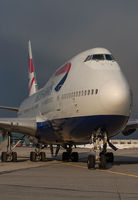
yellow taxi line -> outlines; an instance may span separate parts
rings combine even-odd
[[[138,178],[138,176],[133,174],[129,174],[121,172],[114,171],[110,170],[105,170],[97,169],[97,170],[106,172],[114,174],[122,175],[132,177]]]
[[[87,168],[86,166],[77,165],[69,163],[66,163],[62,162],[61,164],[69,166],[77,167],[82,168],[88,169]]]
[[[133,174],[129,174],[121,172],[120,172],[109,170],[95,169],[98,171],[110,173],[120,175],[131,177],[138,178],[138,176]],[[62,162],[61,164],[65,165],[70,166],[81,168],[87,169],[87,167],[86,166],[78,165],[79,164],[75,165],[77,164],[66,163]]]

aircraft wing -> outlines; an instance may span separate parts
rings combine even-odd
[[[34,136],[36,131],[36,121],[35,119],[25,118],[0,118],[0,130],[3,132],[11,132],[20,133],[31,136]]]
[[[132,120],[128,121],[128,122],[125,128],[122,132],[125,136],[127,136],[131,134],[136,131],[136,130],[138,127],[138,120]]]
[[[13,111],[18,112],[20,110],[18,108],[14,107],[1,106],[0,105],[0,109]]]

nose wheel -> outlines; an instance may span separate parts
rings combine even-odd
[[[99,129],[93,133],[91,138],[91,142],[93,145],[93,149],[92,147],[93,153],[94,154],[90,154],[88,157],[88,159],[87,163],[88,169],[96,168],[98,165],[98,168],[105,169],[106,169],[107,163],[113,163],[114,159],[114,156],[112,152],[106,152],[107,150],[107,136],[106,132],[102,132],[101,129]]]
[[[95,167],[95,156],[94,155],[90,155],[89,154],[87,163],[88,169],[96,168]]]
[[[87,163],[88,169],[95,169],[96,167],[96,163],[97,165],[95,155],[90,154],[88,157],[88,159]],[[98,163],[98,167],[102,169],[106,169],[107,159],[105,155],[103,153],[100,157],[100,159]]]
[[[107,159],[106,161],[106,157],[103,153],[100,157],[100,159],[99,168],[104,169],[106,169]]]

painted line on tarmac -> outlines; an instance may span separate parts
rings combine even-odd
[[[138,178],[138,176],[133,174],[129,174],[121,172],[118,172],[110,170],[105,170],[97,169],[98,171],[102,171],[114,174],[126,176],[131,177]]]
[[[109,170],[96,169],[96,171],[98,171],[110,173],[120,175],[131,177],[138,178],[138,176],[133,174],[129,174],[121,172],[120,172]],[[71,166],[80,168],[89,169],[85,166],[80,165],[76,164],[78,165],[67,163],[62,162],[61,164],[69,166]]]
[[[87,169],[87,167],[85,166],[72,164],[70,163],[66,163],[62,162],[61,164],[64,165],[76,167],[80,168],[84,168]]]

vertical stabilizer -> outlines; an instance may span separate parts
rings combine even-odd
[[[28,46],[29,60],[29,96],[30,96],[35,93],[37,92],[38,88],[37,89],[37,84],[35,75],[33,63],[32,54],[31,43],[29,39]]]

